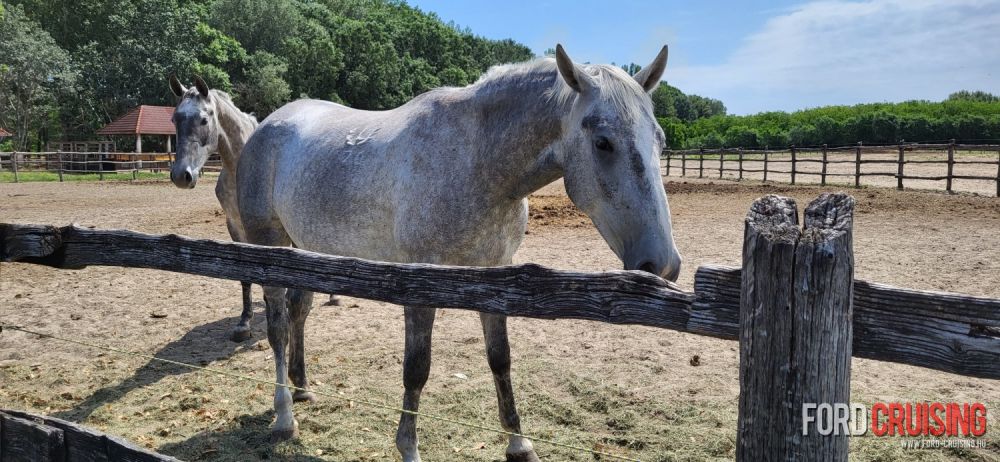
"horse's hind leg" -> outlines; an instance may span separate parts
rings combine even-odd
[[[271,441],[276,442],[296,437],[298,430],[298,425],[294,417],[292,407],[292,396],[287,387],[288,377],[288,359],[286,355],[286,349],[289,339],[289,317],[285,301],[285,288],[264,286],[264,295],[266,308],[268,340],[272,348],[276,371],[276,381],[278,385],[275,390],[274,405],[276,420],[271,432]]]
[[[507,332],[506,317],[497,315],[481,314],[488,362],[493,374],[499,406],[499,414],[502,427],[507,431],[520,434],[521,430],[519,418],[516,408],[512,387],[510,372],[510,350]],[[531,441],[524,437],[513,435],[509,437],[509,442],[506,452],[507,462],[535,462],[540,461],[533,449]]]
[[[292,395],[288,388],[289,374],[287,348],[289,346],[290,318],[285,296],[286,289],[281,287],[264,286],[264,299],[266,307],[267,329],[268,342],[271,346],[274,359],[277,385],[275,389],[274,404],[276,419],[271,432],[271,440],[275,442],[296,437],[298,429],[298,425],[294,418],[292,406]],[[291,244],[291,240],[269,208],[269,202],[259,197],[247,196],[241,205],[244,229],[246,233],[247,242],[261,245],[278,246],[286,246]]]
[[[286,299],[289,309],[291,328],[291,334],[289,340],[289,377],[296,388],[292,395],[294,401],[315,401],[315,394],[307,390],[309,386],[306,373],[304,349],[304,327],[306,319],[312,307],[313,297],[313,292],[296,289],[289,289],[286,293]]]
[[[420,394],[428,378],[431,362],[431,349],[432,329],[436,313],[436,308],[425,308],[406,306],[404,310],[405,320],[405,346],[403,366],[404,395],[403,400],[403,409],[409,411],[417,411],[419,407]],[[421,461],[418,449],[418,441],[416,433],[416,416],[408,413],[403,413],[400,419],[396,437],[396,444],[404,462],[417,462]]]

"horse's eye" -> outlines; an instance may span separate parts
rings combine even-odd
[[[201,121],[201,125],[207,125],[208,121],[208,119],[206,118],[202,118]]]
[[[611,143],[608,139],[608,137],[600,136],[595,139],[594,144],[597,149],[603,151],[609,152],[613,152],[613,147]]]

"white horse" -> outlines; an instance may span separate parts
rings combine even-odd
[[[247,242],[241,222],[236,193],[236,170],[243,147],[258,123],[255,117],[240,110],[234,105],[229,95],[219,90],[210,90],[202,78],[195,77],[195,87],[185,88],[174,75],[169,80],[171,91],[180,99],[173,115],[177,139],[176,156],[170,174],[172,182],[179,188],[188,189],[195,187],[201,170],[211,154],[218,151],[222,161],[222,169],[216,185],[216,195],[225,213],[227,228],[232,239],[237,242]],[[240,320],[231,335],[231,340],[239,342],[251,338],[250,323],[253,313],[250,282],[242,282],[243,307]]]
[[[634,78],[615,66],[574,64],[559,45],[556,58],[491,68],[477,83],[463,88],[442,88],[423,94],[395,110],[363,111],[324,101],[301,100],[288,104],[265,119],[246,144],[238,169],[239,205],[248,240],[257,244],[297,247],[324,253],[388,261],[480,266],[509,265],[526,231],[528,194],[563,176],[570,199],[588,215],[627,269],[643,270],[675,280],[682,262],[673,242],[668,204],[660,173],[659,157],[665,138],[655,119],[649,93],[656,88],[666,64],[667,47]],[[313,393],[298,389],[293,396],[285,386],[289,377],[296,387],[307,388],[302,327],[311,308],[311,292],[265,286],[268,332],[276,367],[274,440],[293,437],[297,431],[291,401],[313,400]],[[429,372],[431,336],[436,307],[406,306],[403,409],[415,411]],[[502,427],[517,434],[521,429],[511,384],[509,348],[505,316],[482,315],[488,362],[494,375]],[[395,441],[404,461],[420,461],[413,414],[402,414]],[[538,460],[529,439],[511,435],[506,452],[507,460]]]

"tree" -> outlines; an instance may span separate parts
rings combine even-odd
[[[243,110],[254,113],[260,117],[266,116],[290,100],[291,88],[284,79],[284,75],[287,71],[287,64],[276,56],[265,51],[258,51],[250,56],[245,78],[239,82],[235,84],[236,101]]]
[[[963,90],[950,94],[946,100],[953,101],[965,101],[988,102],[1000,102],[1000,96],[995,95],[982,91],[971,91]]]
[[[14,148],[21,151],[27,148],[31,133],[37,133],[36,124],[45,124],[48,114],[55,106],[55,99],[59,92],[71,85],[77,77],[68,53],[56,44],[54,39],[36,23],[27,18],[21,6],[3,7],[3,16],[0,20],[0,125],[7,126],[15,130]]]

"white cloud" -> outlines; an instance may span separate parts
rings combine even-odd
[[[770,110],[791,110],[822,105],[917,99],[941,100],[951,92],[963,89],[1000,92],[1000,0],[873,0],[867,2],[833,1],[812,2],[769,19],[761,30],[745,38],[725,63],[708,66],[680,66],[668,70],[667,79],[685,92],[721,99],[733,113],[742,114]]]

